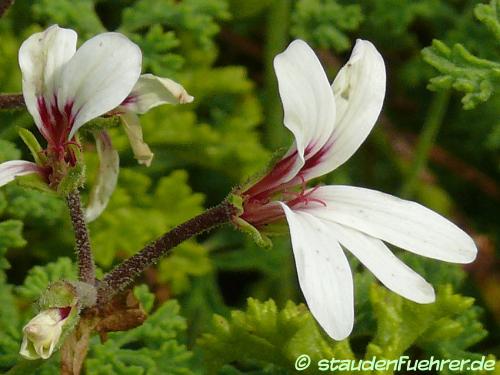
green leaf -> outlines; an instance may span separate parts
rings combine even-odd
[[[29,271],[23,285],[16,288],[17,294],[26,299],[32,301],[37,300],[50,283],[63,279],[72,280],[77,280],[77,274],[76,267],[69,258],[62,257],[53,262],[49,263],[43,266],[35,266]]]
[[[500,63],[478,58],[470,53],[465,47],[460,44],[455,44],[451,49],[444,43],[438,40],[434,40],[432,46],[425,48],[422,52],[425,61],[436,68],[442,74],[430,80],[429,89],[434,90],[444,90],[452,88],[465,93],[462,101],[464,109],[471,109],[481,102],[487,101],[493,94],[498,87],[500,80]]]
[[[299,0],[296,4],[296,8],[292,18],[292,25],[291,32],[294,37],[305,39],[310,42],[315,46],[326,49],[333,49],[338,52],[342,52],[348,50],[351,46],[350,39],[346,32],[353,31],[358,28],[363,19],[360,5],[341,5],[337,1],[317,0]]]
[[[4,257],[6,252],[9,248],[23,247],[26,243],[22,235],[23,225],[22,221],[14,220],[7,220],[0,223],[0,281],[3,277],[3,269],[9,268],[9,264]]]
[[[94,8],[94,0],[77,0],[69,2],[62,0],[36,0],[33,5],[33,9],[35,17],[51,24],[56,23],[66,27],[70,26],[71,28],[75,29],[81,34],[83,38],[87,39],[99,32],[103,32],[104,28]]]
[[[250,362],[259,364],[261,368],[271,364],[294,371],[294,364],[297,357],[303,353],[309,354],[313,362],[323,358],[330,358],[334,357],[346,359],[353,357],[348,341],[334,342],[324,336],[306,307],[302,304],[296,305],[290,300],[283,309],[279,310],[273,300],[262,302],[249,298],[246,311],[232,310],[230,320],[215,314],[211,331],[202,336],[198,343],[202,347],[208,375],[213,374],[224,365],[237,362],[239,366],[245,367]]]

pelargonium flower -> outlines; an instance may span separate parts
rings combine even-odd
[[[54,25],[43,32],[34,34],[23,43],[19,51],[19,60],[23,81],[23,94],[27,108],[33,118],[38,129],[47,142],[47,147],[37,156],[37,163],[19,160],[6,162],[0,165],[0,186],[11,181],[16,177],[32,173],[39,173],[53,188],[57,186],[70,169],[77,164],[77,154],[80,147],[75,137],[78,130],[87,122],[97,117],[108,113],[121,115],[134,152],[140,163],[148,165],[153,155],[142,139],[142,132],[136,113],[142,114],[151,108],[164,103],[187,103],[193,99],[181,86],[173,81],[148,74],[140,76],[141,70],[142,54],[139,47],[122,34],[114,32],[101,33],[86,42],[76,51],[77,35],[75,31]]]
[[[348,62],[339,72],[331,87],[321,64],[312,50],[304,41],[296,40],[282,53],[275,58],[274,65],[284,109],[284,124],[293,133],[295,141],[286,154],[257,182],[236,192],[242,201],[242,210],[234,220],[237,225],[250,225],[258,231],[265,232],[267,226],[287,219],[300,286],[314,318],[333,339],[342,340],[352,332],[354,321],[353,285],[352,274],[344,250],[349,251],[388,288],[402,296],[418,303],[432,303],[435,299],[433,287],[392,253],[385,242],[422,256],[455,263],[468,263],[474,261],[477,251],[474,242],[467,234],[445,218],[417,203],[400,199],[378,191],[348,186],[318,186],[306,189],[307,181],[333,171],[352,156],[368,135],[380,114],[385,94],[386,75],[383,58],[370,42],[358,39]]]
[[[150,166],[153,157],[153,153],[143,139],[142,128],[137,114],[143,114],[153,108],[163,104],[183,104],[192,102],[194,98],[179,84],[167,78],[158,77],[151,74],[142,74],[131,92],[119,106],[110,113],[120,116],[126,133],[129,139],[135,157],[140,164]],[[119,155],[113,147],[109,136],[106,131],[94,132],[100,163],[96,183],[93,187],[91,192],[88,206],[85,213],[86,221],[90,222],[96,219],[105,209],[116,186],[119,172]]]
[[[52,187],[56,187],[68,171],[77,164],[76,152],[79,146],[74,137],[79,128],[89,121],[119,106],[132,90],[140,75],[142,56],[140,49],[121,33],[103,33],[89,40],[76,51],[77,35],[75,31],[53,25],[43,32],[33,34],[22,45],[19,51],[19,64],[22,72],[23,84],[23,95],[28,110],[32,116],[38,129],[47,142],[47,146],[40,158],[43,164],[36,167],[31,162],[17,161],[14,169],[12,161],[6,166],[0,165],[1,180],[8,181],[21,174],[26,174],[28,169],[43,176]]]

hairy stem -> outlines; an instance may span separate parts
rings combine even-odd
[[[0,17],[2,17],[6,11],[7,11],[10,6],[12,6],[15,0],[0,0]]]
[[[123,290],[131,284],[137,276],[170,252],[175,247],[184,241],[196,235],[230,221],[231,217],[234,213],[234,207],[226,201],[220,204],[176,227],[148,245],[135,255],[121,263],[105,276],[99,287],[98,296],[99,305],[106,303],[117,293]]]
[[[70,213],[71,220],[73,225],[75,236],[75,243],[79,275],[79,280],[91,284],[95,284],[95,266],[91,250],[89,235],[83,210],[82,210],[79,192],[75,190],[67,196],[66,200]]]
[[[17,110],[25,108],[25,102],[22,94],[0,94],[0,109],[13,110]],[[0,18],[1,16],[2,6],[0,3]]]
[[[449,91],[445,91],[436,93],[431,104],[426,121],[425,122],[416,147],[414,158],[405,182],[401,190],[401,195],[405,198],[411,198],[414,193],[420,174],[426,166],[429,156],[430,151],[434,143],[439,130],[444,118],[449,101],[450,95]]]

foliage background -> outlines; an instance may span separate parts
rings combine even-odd
[[[106,212],[90,226],[95,258],[103,271],[110,268],[160,234],[222,200],[232,187],[265,166],[274,150],[291,142],[282,125],[282,114],[271,60],[294,38],[301,37],[315,47],[331,79],[349,55],[356,37],[370,40],[380,49],[388,69],[388,92],[382,116],[369,138],[348,164],[322,179],[326,183],[349,183],[412,198],[449,217],[473,235],[481,251],[476,262],[464,268],[400,253],[403,258],[438,288],[437,303],[423,307],[406,301],[378,285],[352,258],[356,273],[356,325],[351,338],[336,344],[322,333],[302,303],[288,238],[276,238],[272,250],[260,249],[247,237],[228,226],[185,243],[140,279],[135,292],[151,315],[144,325],[129,332],[112,334],[104,345],[94,338],[85,368],[86,374],[292,374],[295,357],[305,352],[313,358],[395,358],[403,353],[413,358],[474,358],[500,356],[499,212],[500,138],[499,114],[500,42],[499,4],[481,4],[472,0],[344,0],[101,0],[18,0],[0,21],[0,92],[20,92],[21,85],[16,51],[27,36],[54,23],[77,30],[81,41],[105,30],[120,30],[141,46],[144,57],[144,71],[172,78],[182,83],[196,99],[193,104],[155,109],[141,118],[145,136],[156,156],[150,169],[136,164],[123,132],[112,128],[112,141],[120,151],[121,167],[119,185]],[[75,277],[72,234],[67,211],[60,198],[12,184],[0,189],[0,370],[7,370],[17,362],[22,327],[33,314],[32,304],[50,280]],[[17,127],[34,127],[26,111],[0,114],[0,161],[29,155],[17,135]],[[98,161],[90,138],[86,145],[89,186]],[[38,369],[37,374],[53,374],[58,366],[57,355]]]

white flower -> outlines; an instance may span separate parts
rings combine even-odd
[[[57,183],[66,167],[76,165],[76,157],[71,145],[76,143],[74,137],[79,128],[89,121],[116,108],[127,98],[140,76],[142,56],[140,49],[122,34],[112,32],[100,34],[86,42],[76,51],[77,35],[73,30],[61,28],[55,25],[42,32],[33,34],[22,45],[19,51],[19,64],[22,72],[23,84],[23,94],[27,108],[34,119],[36,125],[48,144],[45,151],[48,167],[44,176],[49,182]],[[21,173],[25,174],[31,164],[23,161],[17,161],[17,168],[10,168],[0,165],[0,182],[9,182]],[[42,169],[31,168],[32,172],[41,173]]]
[[[105,209],[116,186],[119,173],[119,157],[118,153],[113,147],[109,136],[105,130],[93,133],[96,141],[96,147],[100,162],[99,163],[99,169],[95,183],[90,193],[88,206],[85,212],[85,218],[88,223],[96,219]]]
[[[27,359],[32,360],[41,358],[45,359],[49,358],[55,349],[62,333],[63,326],[68,318],[71,308],[52,308],[42,311],[23,327],[23,340],[21,345],[20,354]]]
[[[194,98],[179,84],[167,78],[158,77],[151,74],[142,74],[131,92],[118,108],[112,111],[120,116],[136,159],[140,163],[149,167],[153,158],[153,153],[143,139],[142,129],[137,114],[142,114],[153,108],[166,103],[173,104],[183,104],[192,102]],[[88,206],[85,214],[87,222],[93,221],[104,211],[117,184],[119,168],[119,156],[112,146],[111,141],[106,132],[102,131],[95,135],[98,154],[100,162],[96,185],[92,189]]]
[[[103,33],[89,40],[76,50],[77,35],[75,31],[53,25],[43,32],[34,34],[23,43],[19,52],[19,59],[23,80],[23,95],[28,109],[34,119],[38,129],[47,142],[47,146],[38,159],[44,161],[37,164],[21,160],[9,161],[0,165],[0,187],[20,176],[37,173],[50,185],[55,188],[77,161],[74,147],[79,147],[74,136],[79,128],[89,121],[104,114],[115,114],[120,116],[138,162],[149,167],[153,154],[143,139],[142,131],[137,114],[143,114],[152,108],[165,103],[190,103],[193,99],[181,85],[167,78],[162,78],[149,74],[140,75],[142,56],[140,48],[120,33]],[[87,214],[88,221],[94,220],[104,210],[117,182],[119,161],[118,155],[112,147],[110,139],[101,132],[96,138],[100,161],[98,185],[93,188]]]
[[[352,274],[344,251],[348,250],[356,257],[388,288],[402,296],[418,303],[432,303],[435,299],[433,287],[396,257],[383,241],[423,256],[453,263],[468,263],[474,261],[477,251],[474,242],[468,235],[452,223],[436,213],[414,202],[406,201],[377,191],[347,186],[321,186],[306,190],[305,183],[309,180],[332,171],[349,159],[366,138],[374,125],[382,108],[386,81],[384,61],[374,46],[368,41],[358,40],[347,64],[342,68],[331,86],[315,54],[305,42],[297,40],[273,60],[284,110],[284,124],[295,136],[295,142],[282,159],[258,182],[241,193],[244,211],[239,217],[259,229],[284,218],[288,221],[300,286],[312,314],[327,333],[334,339],[341,340],[350,334],[354,324],[353,283]],[[298,187],[300,191],[292,194],[291,189]]]

